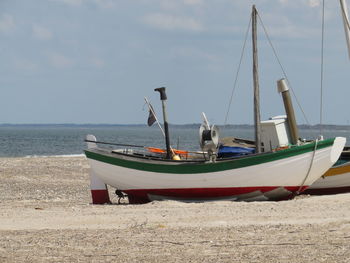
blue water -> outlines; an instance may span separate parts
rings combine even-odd
[[[99,141],[146,146],[151,146],[165,148],[164,138],[158,127],[136,126],[97,126],[89,127],[71,126],[67,127],[47,126],[0,126],[0,157],[46,156],[71,155],[83,154],[83,150],[87,147],[84,141],[86,134],[94,134]],[[198,127],[170,127],[171,140],[171,145],[175,148],[191,150],[199,150],[199,142]],[[252,128],[235,128],[220,128],[220,137],[231,136],[252,139],[254,134]],[[323,134],[325,138],[337,136],[347,137],[350,145],[350,129],[342,130],[325,130]],[[311,129],[303,129],[299,131],[303,138],[312,139],[316,138],[319,134],[319,130]]]

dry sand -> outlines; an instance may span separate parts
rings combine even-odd
[[[0,158],[0,198],[1,202],[0,225],[0,262],[350,262],[350,194],[327,196],[301,196],[294,200],[279,202],[216,202],[206,203],[154,202],[142,205],[117,204],[117,199],[110,188],[113,205],[91,205],[88,175],[88,164],[84,157],[35,157],[31,158]]]

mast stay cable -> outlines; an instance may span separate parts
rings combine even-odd
[[[299,108],[301,111],[304,118],[304,119],[309,126],[311,124],[310,123],[295,93],[284,69],[275,48],[272,43],[271,39],[263,22],[259,14],[257,12],[257,16],[261,24],[265,34],[270,46],[271,46],[273,53],[280,67],[284,77],[287,81],[291,91],[297,103]],[[224,122],[224,126],[226,126],[227,125],[228,117],[230,110],[233,98],[234,93],[237,87],[238,76],[241,68],[243,57],[245,51],[248,35],[250,29],[251,21],[253,19],[250,18],[248,26],[246,31],[245,38],[241,53],[239,64],[236,72],[235,79],[233,87],[231,94],[227,111]],[[348,23],[349,28],[350,30],[350,26]]]
[[[250,32],[250,27],[252,20],[251,15],[250,18],[247,29],[245,34],[245,38],[243,46],[241,52],[239,63],[238,67],[236,72],[235,79],[233,87],[230,98],[228,107],[224,122],[224,126],[226,126],[232,102],[234,93],[236,89],[237,85],[238,77],[240,71],[243,58],[243,57],[245,50],[248,36],[249,30]]]
[[[310,123],[307,118],[305,113],[292,87],[286,73],[278,56],[276,50],[273,45],[268,33],[260,16],[258,12],[258,17],[268,41],[273,51],[275,57],[281,69],[285,79],[286,79],[294,97],[302,113],[304,118],[308,125],[310,125]]]

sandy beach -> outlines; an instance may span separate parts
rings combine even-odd
[[[113,205],[91,205],[88,172],[88,163],[84,157],[31,157],[29,158],[0,158],[0,262],[350,262],[350,194],[327,196],[300,196],[293,200],[280,202],[212,202],[208,203],[154,202],[143,205],[129,205],[126,200],[122,200],[122,204],[117,204],[118,199],[114,196],[114,189],[109,189]]]

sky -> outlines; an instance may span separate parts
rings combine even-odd
[[[302,110],[293,96],[293,100],[298,124],[320,124],[321,78],[321,54],[322,2],[318,0],[88,0],[0,0],[0,86],[1,90],[0,123],[25,124],[65,123],[92,124],[145,124],[149,113],[143,99],[148,96],[160,120],[163,117],[159,94],[153,89],[166,86],[167,97],[168,122],[176,124],[201,123],[201,111],[205,113],[212,124],[223,124],[227,113],[251,13],[252,4],[255,4]],[[322,122],[328,124],[349,124],[350,68],[340,10],[339,1],[325,0],[325,21],[324,66]],[[261,100],[261,118],[265,120],[273,116],[284,114],[282,98],[277,92],[276,81],[285,76],[273,53],[260,22],[258,32],[259,73]],[[253,95],[251,51],[251,37],[249,34],[234,91],[228,119],[229,124],[253,124]]]

